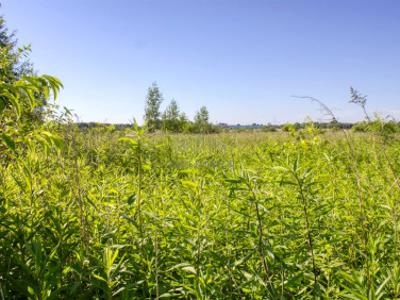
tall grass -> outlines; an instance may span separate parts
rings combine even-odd
[[[400,295],[399,236],[399,170],[400,144],[397,135],[383,140],[380,135],[331,132],[323,134],[310,127],[298,133],[235,133],[204,136],[196,135],[148,135],[137,127],[124,131],[103,127],[81,130],[72,124],[52,127],[50,131],[61,139],[62,143],[44,143],[37,139],[4,153],[8,157],[0,162],[0,299],[308,299],[313,298],[336,299],[398,299]]]

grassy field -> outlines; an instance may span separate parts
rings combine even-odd
[[[138,129],[117,132],[111,128],[93,128],[84,132],[72,125],[55,128],[62,140],[49,147],[37,142],[28,143],[18,154],[3,156],[0,169],[0,299],[153,299],[161,298],[182,299],[398,299],[400,295],[399,237],[400,157],[400,144],[396,137],[389,139],[379,135],[334,131],[323,134],[311,126],[300,132],[286,133],[224,133],[216,135],[148,135]]]

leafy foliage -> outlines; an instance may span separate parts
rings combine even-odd
[[[174,100],[172,100],[165,110],[162,116],[162,126],[164,130],[171,132],[181,132],[185,131],[188,122],[189,122],[186,117],[185,114],[180,112],[179,109],[177,102]]]
[[[28,56],[30,52],[30,47],[28,46],[18,48],[16,40],[14,34],[9,34],[5,22],[4,18],[0,15],[0,81],[6,82],[10,83],[19,79],[24,75],[31,75],[33,71],[32,70],[32,66],[28,60]]]
[[[177,136],[160,135],[150,139],[139,126],[121,131],[95,127],[81,132],[72,124],[56,129],[65,146],[59,148],[54,144],[47,152],[36,139],[26,149],[16,146],[17,159],[1,167],[0,193],[1,197],[0,255],[1,291],[5,298],[81,298],[124,299],[141,298],[262,299],[319,298],[394,299],[399,297],[398,199],[400,195],[400,188],[396,187],[400,144],[394,137],[383,154],[380,137],[372,135],[350,135],[351,149],[338,131],[321,135],[313,127],[288,135],[274,133]]]
[[[208,109],[204,106],[202,106],[198,112],[196,114],[194,120],[194,125],[195,131],[203,133],[206,133],[210,131],[209,114]]]
[[[147,129],[151,132],[153,132],[157,129],[161,129],[161,122],[160,117],[161,115],[160,110],[160,106],[162,102],[162,96],[156,83],[154,82],[150,88],[148,89],[148,93],[146,98],[145,113],[144,118]]]
[[[346,131],[331,131],[324,134],[311,122],[300,130],[287,125],[289,133],[254,133],[206,135],[150,135],[135,122],[131,128],[119,130],[112,126],[98,126],[82,129],[68,120],[69,112],[55,120],[52,104],[63,84],[52,76],[26,75],[0,81],[0,299],[316,299],[400,299],[399,237],[400,197],[400,139],[392,124],[377,119],[366,124],[375,130],[362,135]],[[161,96],[154,85],[149,91],[148,124],[150,131],[157,129]],[[209,131],[208,110],[201,108],[194,121],[202,134]],[[48,113],[37,123],[34,114],[39,108]],[[178,109],[171,106],[167,115],[175,119]],[[354,91],[355,103],[365,105]]]

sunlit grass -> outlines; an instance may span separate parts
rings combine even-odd
[[[81,132],[72,124],[57,130],[65,145],[58,149],[44,151],[41,143],[33,143],[28,149],[20,149],[17,158],[1,165],[0,289],[3,298],[62,299],[114,298],[129,299],[178,298],[189,299],[268,299],[313,298],[394,299],[399,297],[399,206],[400,188],[398,180],[400,147],[396,136],[387,144],[377,135],[348,133],[347,139],[342,131],[330,131],[323,134],[311,126],[301,132],[283,133],[248,132],[207,135],[149,135],[136,129],[125,132],[96,128]]]

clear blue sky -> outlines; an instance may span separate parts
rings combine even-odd
[[[319,98],[335,109],[340,121],[351,121],[361,118],[360,111],[349,103],[349,87],[353,86],[369,96],[370,111],[400,117],[400,0],[394,0],[208,0],[115,0],[111,1],[86,0],[1,0],[0,12],[6,19],[9,28],[16,30],[21,44],[31,44],[33,52],[31,58],[38,72],[58,76],[65,85],[59,103],[73,109],[85,121],[128,122],[134,117],[141,121],[147,87],[157,80],[166,102],[174,98],[190,118],[201,105],[207,105],[213,122],[237,123],[302,121],[309,115],[315,120],[324,119],[315,105],[292,99],[290,95],[307,95]]]

